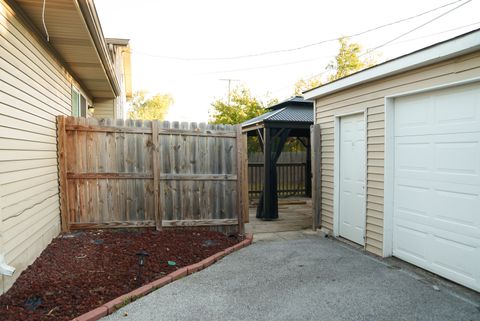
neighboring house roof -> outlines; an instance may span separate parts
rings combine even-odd
[[[49,39],[47,45],[54,52],[69,71],[92,98],[114,98],[121,93],[119,84],[101,27],[96,9],[93,0],[50,0],[45,3],[44,21],[42,17],[43,10],[41,1],[21,0],[9,0],[28,24],[39,34],[42,39],[46,39],[48,31]],[[45,31],[44,22],[46,27]]]
[[[470,53],[480,49],[480,29],[475,30],[461,35],[402,56],[358,72],[351,75],[326,84],[304,92],[305,99],[314,99],[358,85],[411,70],[428,65]]]
[[[300,96],[296,96],[279,103],[268,108],[270,111],[242,123],[242,128],[261,123],[283,122],[294,123],[313,123],[313,103],[304,99]]]

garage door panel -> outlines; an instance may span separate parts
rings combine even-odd
[[[471,85],[453,88],[395,99],[394,157],[393,234],[393,254],[398,257],[467,286],[480,291],[480,84]]]
[[[450,276],[451,278],[455,278],[463,280],[463,282],[471,283],[475,283],[475,276],[476,272],[475,267],[475,256],[480,254],[477,247],[458,242],[454,240],[437,236],[433,236],[432,253],[432,264],[437,273]]]
[[[428,234],[423,231],[415,229],[410,226],[406,226],[402,225],[400,220],[400,223],[396,224],[394,228],[394,240],[395,255],[399,255],[403,258],[415,264],[425,264],[428,262],[427,257],[428,250],[427,245]]]
[[[422,142],[408,142],[408,139],[403,139],[397,142],[396,147],[397,150],[395,162],[396,170],[400,171],[404,170],[411,171],[409,170],[418,171],[429,171],[431,166],[431,152],[432,146],[428,141]]]
[[[441,181],[446,181],[463,184],[468,184],[476,186],[480,184],[480,133],[472,133],[470,134],[451,134],[449,139],[439,138],[434,142],[435,160],[433,171],[439,177],[435,178]]]
[[[430,97],[426,96],[419,99],[408,97],[402,98],[401,106],[403,110],[401,113],[395,111],[395,136],[400,136],[411,135],[411,132],[423,132],[427,130],[431,127],[432,101]]]
[[[395,209],[396,218],[405,218],[415,222],[415,221],[420,223],[427,224],[429,219],[430,205],[424,200],[429,198],[430,190],[427,186],[420,186],[412,184],[409,180],[398,184],[395,196],[396,210]]]
[[[436,196],[432,211],[434,214],[436,219],[443,221],[447,225],[452,224],[457,225],[462,230],[458,233],[466,233],[471,230],[472,231],[471,235],[480,239],[480,216],[478,213],[480,210],[480,195],[479,188],[476,188],[476,191],[464,191],[466,188],[462,186],[464,190],[462,191],[435,189]],[[449,226],[445,226],[442,228],[446,228]]]
[[[430,135],[456,133],[476,132],[480,130],[480,93],[477,85],[458,87],[446,90],[400,98],[395,100],[395,136],[407,136]]]
[[[465,130],[469,128],[475,130],[480,122],[480,110],[478,102],[480,98],[480,95],[475,85],[470,87],[458,88],[453,88],[433,96],[434,114],[434,125],[443,132],[457,132],[460,126]]]

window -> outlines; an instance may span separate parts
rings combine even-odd
[[[76,88],[72,86],[72,96],[71,94],[72,100],[72,114],[73,116],[82,117],[86,117],[87,113],[87,104],[86,99]]]

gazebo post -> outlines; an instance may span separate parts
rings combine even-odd
[[[271,187],[270,185],[271,173],[270,169],[271,165],[271,146],[270,142],[271,138],[271,129],[265,125],[264,129],[263,140],[264,145],[263,149],[264,155],[264,198],[263,217],[268,218],[270,214],[271,206]]]

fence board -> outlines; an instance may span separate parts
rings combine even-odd
[[[321,135],[320,124],[315,125],[311,126],[311,149],[312,179],[312,193],[313,215],[313,230],[316,230],[321,224],[321,174],[322,176],[320,165],[319,167],[321,156]]]
[[[63,229],[154,226],[159,230],[163,226],[192,227],[190,226],[211,227],[217,230],[231,231],[236,225],[236,230],[242,232],[245,207],[248,202],[247,193],[241,191],[247,178],[242,171],[242,164],[246,162],[246,151],[243,147],[243,137],[238,135],[239,128],[229,125],[211,125],[190,123],[120,120],[101,120],[70,117],[59,117],[57,121],[64,129],[58,132],[59,156],[59,165],[65,167],[61,189],[66,204],[62,208]],[[65,153],[60,154],[61,145],[66,147]]]

